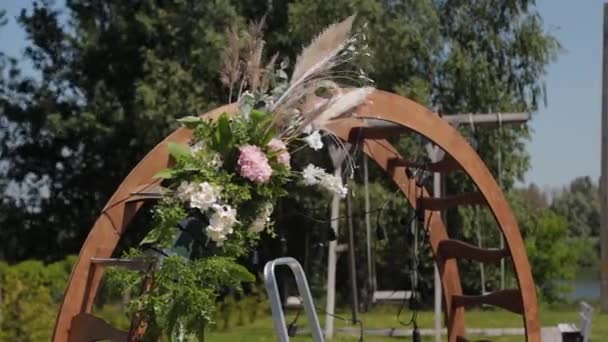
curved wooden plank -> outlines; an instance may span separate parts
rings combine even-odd
[[[490,305],[502,308],[517,314],[524,314],[525,310],[521,298],[521,291],[518,289],[505,289],[483,295],[477,295],[473,296],[467,295],[457,295],[453,297],[453,304],[457,307],[473,307],[483,305]]]
[[[446,259],[451,259],[456,258],[472,260],[484,263],[496,263],[506,257],[510,256],[509,251],[505,249],[484,249],[456,239],[448,239],[440,242],[438,248],[438,252]]]
[[[519,285],[522,290],[521,296],[524,309],[524,323],[528,341],[538,342],[540,338],[540,328],[538,320],[538,310],[535,289],[522,240],[515,220],[500,189],[483,163],[464,139],[443,120],[438,118],[426,109],[412,101],[392,94],[377,91],[370,96],[370,103],[357,108],[356,113],[361,117],[381,119],[402,125],[425,136],[437,144],[453,157],[466,173],[471,177],[486,199],[500,226],[512,256]],[[88,276],[91,257],[110,257],[120,236],[133,216],[141,206],[141,202],[127,202],[139,185],[154,183],[152,176],[161,169],[167,166],[168,156],[166,145],[167,141],[185,142],[190,138],[190,132],[180,128],[152,150],[126,178],[105,207],[102,214],[93,227],[82,249],[69,281],[55,327],[54,341],[66,341],[69,334],[70,324],[73,318],[81,311],[85,312],[89,311],[101,277],[101,271],[93,275],[92,287],[84,300],[86,280]],[[457,268],[448,266],[455,260],[444,260],[436,253],[436,260],[442,260],[437,264],[444,269],[441,273],[443,287],[455,294],[460,287]],[[347,119],[334,122],[331,129],[347,131],[342,137],[348,139],[350,128],[363,126],[359,119]],[[407,173],[394,171],[389,172],[404,192],[403,181],[407,180]],[[452,320],[456,317],[463,318],[461,309],[452,305],[452,309],[447,312],[448,319]],[[434,238],[433,234],[443,234],[440,230],[431,229],[431,244],[436,252],[438,242],[445,239]],[[225,111],[233,111],[235,107],[225,106],[209,113],[211,118]],[[373,148],[383,148],[387,146],[365,144],[370,155]],[[450,333],[450,342],[455,341],[455,335]],[[378,164],[387,165],[387,160],[381,160]],[[448,322],[449,326],[459,326],[452,322]],[[415,186],[409,186],[408,191]]]
[[[481,159],[465,139],[446,121],[438,117],[426,108],[409,99],[393,94],[381,91],[376,91],[369,96],[369,101],[357,108],[355,113],[356,117],[333,121],[330,128],[333,131],[365,126],[363,119],[375,119],[387,121],[401,125],[424,136],[437,145],[458,162],[463,170],[472,180],[485,198],[504,236],[506,244],[511,254],[525,312],[523,318],[527,341],[536,342],[540,341],[540,324],[536,291],[524,244],[515,218],[502,191]],[[356,139],[357,134],[352,134],[349,138]]]
[[[90,313],[103,271],[96,272],[89,281],[91,258],[110,258],[115,248],[121,235],[143,202],[127,202],[134,192],[141,190],[141,184],[159,184],[158,180],[152,178],[160,169],[167,168],[169,159],[167,145],[169,141],[184,143],[188,141],[191,135],[191,131],[184,129],[178,129],[170,135],[147,154],[129,174],[121,184],[103,209],[102,213],[93,226],[81,250],[78,258],[72,270],[57,318],[52,341],[59,342],[64,342],[68,340],[71,323],[74,317],[80,313]],[[208,113],[208,117],[214,117],[224,112],[232,112],[236,109],[234,105],[228,105],[216,109]]]
[[[437,198],[438,197],[425,197],[419,198],[419,205],[426,210],[437,211],[444,211],[448,209],[463,205],[481,205],[486,203],[484,196],[478,192],[474,192],[470,193],[467,193]]]

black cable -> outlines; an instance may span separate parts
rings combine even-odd
[[[417,323],[417,318],[420,307],[420,303],[418,300],[418,292],[417,290],[418,284],[412,280],[413,287],[412,289],[412,293],[409,299],[404,298],[404,299],[397,313],[397,321],[403,326],[413,326],[413,330],[412,337],[414,342],[419,342],[421,339]],[[431,211],[425,224],[425,209],[421,206],[419,200],[416,207],[416,213],[413,217],[417,219],[419,225],[422,225],[422,230],[424,233],[424,237],[420,246],[413,258],[414,269],[410,273],[410,277],[415,272],[417,272],[420,258],[424,246],[424,242],[428,240],[430,223],[433,212]],[[412,312],[409,321],[403,322],[400,317],[406,303],[409,303],[409,307]],[[423,180],[416,180],[416,184],[420,190],[417,199],[421,198],[423,194]],[[418,236],[415,242],[417,244],[420,238]],[[426,163],[424,167],[426,169]],[[409,223],[411,224],[411,219]]]
[[[292,321],[287,327],[289,337],[295,337],[297,330],[297,325],[296,325],[302,310],[301,306],[296,313],[296,315]],[[320,311],[334,318],[341,320],[345,322],[351,322],[351,320],[328,312],[315,306],[314,307],[317,313]],[[364,342],[364,337],[363,339],[364,333],[363,322],[359,319],[353,322],[359,324],[360,330],[359,342]],[[300,303],[303,304],[301,300],[300,298]]]

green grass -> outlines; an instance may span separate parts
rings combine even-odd
[[[225,322],[218,322],[218,330],[209,333],[207,341],[216,342],[272,342],[276,341],[273,325],[269,312],[259,314],[253,323],[242,323],[250,321],[249,315],[239,315],[237,310],[229,317],[228,328],[219,332],[219,328],[224,326]],[[486,310],[467,310],[465,318],[466,326],[472,328],[522,328],[521,317],[506,311],[497,309],[488,309]],[[396,313],[398,308],[394,306],[376,307],[372,312],[360,314],[361,319],[365,328],[403,328],[397,320]],[[579,323],[578,306],[571,306],[551,307],[544,304],[541,308],[541,318],[542,326],[555,326],[559,323]],[[106,305],[97,314],[117,328],[128,329],[129,323],[118,305]],[[608,314],[598,314],[599,310],[595,309],[592,325],[592,341],[597,342],[605,341],[608,334]],[[429,311],[423,311],[418,314],[418,328],[430,328],[434,327],[433,312]],[[485,338],[481,336],[468,336],[470,340],[483,339],[489,339],[495,342],[506,342],[523,341],[522,336],[509,336]],[[385,337],[366,335],[365,342],[384,342],[404,340],[411,341],[411,337]],[[332,341],[338,342],[357,341],[359,336],[337,335]],[[351,326],[352,325],[335,318],[335,328]],[[311,341],[310,336],[299,336],[291,340],[295,342]],[[306,316],[302,313],[298,322],[298,327],[306,327]],[[408,320],[410,312],[404,310],[401,320]],[[287,315],[286,321],[290,322],[294,316],[292,312]],[[337,314],[345,318],[349,317],[348,311]],[[325,320],[325,316],[321,314],[319,318],[322,325]],[[423,341],[433,341],[433,337],[424,337]]]
[[[267,316],[260,318],[253,323],[238,327],[233,327],[224,332],[216,331],[208,335],[208,341],[229,342],[265,342],[276,341],[271,318]],[[494,328],[523,327],[520,316],[501,310],[469,310],[466,315],[466,327],[485,328]],[[360,315],[365,328],[402,328],[396,318],[396,307],[385,307]],[[554,326],[559,323],[572,322],[579,323],[577,308],[553,308],[546,306],[541,309],[541,316],[542,326]],[[603,341],[608,335],[608,315],[594,314],[592,326],[592,341]],[[418,314],[418,327],[423,328],[433,328],[433,313],[429,311],[423,311]],[[365,336],[365,342],[383,342],[401,340],[411,340],[410,336],[406,338],[369,336]],[[523,341],[522,336],[506,336],[502,337],[490,337],[492,341],[502,342]],[[358,336],[337,335],[333,340],[337,342],[358,341]],[[310,336],[301,336],[291,339],[295,341],[310,341]],[[302,327],[306,326],[305,315],[301,315],[298,326]],[[339,320],[335,320],[335,327],[351,326]],[[404,312],[401,319],[408,319],[408,312]],[[472,340],[484,338],[477,336],[468,336]],[[423,341],[431,341],[432,337],[426,337]],[[289,313],[287,321],[289,322],[293,315]],[[321,324],[324,322],[324,316],[320,315]],[[343,317],[348,317],[348,313],[342,313]]]

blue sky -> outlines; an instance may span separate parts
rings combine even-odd
[[[546,82],[548,94],[548,104],[534,115],[531,125],[534,131],[531,141],[528,146],[532,159],[532,167],[526,176],[525,183],[534,182],[542,186],[554,187],[564,185],[577,176],[589,175],[597,180],[600,171],[601,83],[602,10],[604,0],[537,0],[537,5],[545,24],[546,29],[556,36],[565,50],[554,64],[549,67]],[[14,56],[18,56],[24,47],[25,37],[14,20],[20,9],[26,2],[21,0],[5,0],[0,3],[0,8],[7,9],[9,22],[0,32],[0,49]]]

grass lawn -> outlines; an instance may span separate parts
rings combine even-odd
[[[227,331],[219,331],[213,332],[208,335],[207,341],[232,342],[265,342],[276,341],[271,318],[268,315],[257,320],[253,323],[231,328]],[[520,316],[501,310],[469,310],[466,315],[467,327],[484,328],[493,328],[522,327]],[[396,318],[396,307],[385,307],[360,315],[365,328],[402,328]],[[549,307],[543,307],[541,311],[542,326],[554,326],[559,323],[570,322],[579,322],[577,308],[567,308],[553,309]],[[592,341],[600,342],[608,340],[608,315],[594,314],[592,326]],[[417,325],[421,328],[433,328],[433,313],[429,311],[419,312]],[[401,340],[411,340],[411,337],[389,337],[365,336],[365,342],[383,342]],[[506,336],[485,338],[494,341],[502,342],[523,341],[522,336]],[[338,342],[357,341],[359,336],[338,335],[332,340]],[[301,336],[291,339],[295,341],[310,341],[310,336]],[[335,327],[351,326],[349,324],[335,319]],[[306,323],[305,317],[303,313],[298,322],[300,327],[305,327]],[[408,312],[403,312],[402,320],[409,319]],[[469,336],[471,340],[482,339],[484,337]],[[433,337],[425,337],[422,341],[431,341]],[[324,323],[324,316],[320,315],[320,321]],[[348,313],[342,313],[343,317],[348,317]],[[288,315],[288,321],[293,315]]]

